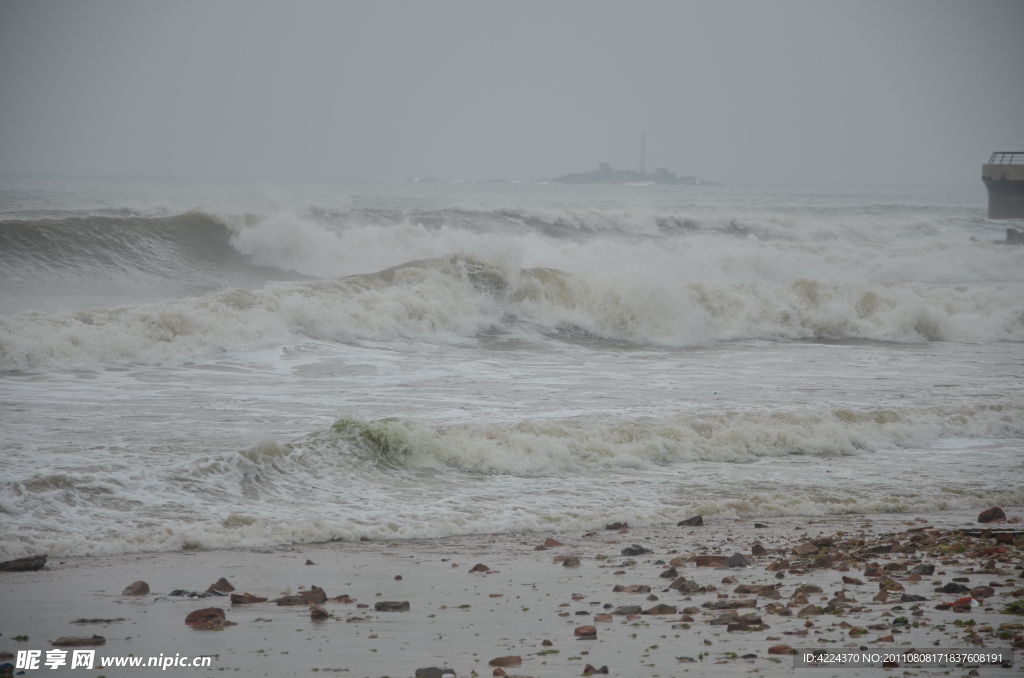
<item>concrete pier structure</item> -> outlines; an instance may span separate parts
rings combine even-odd
[[[1024,152],[994,152],[988,164],[983,165],[982,178],[988,192],[989,198],[988,219],[1024,219]]]

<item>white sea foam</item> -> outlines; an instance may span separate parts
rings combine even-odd
[[[528,421],[512,426],[492,424],[430,427],[400,420],[361,421],[347,418],[337,421],[333,430],[346,450],[352,445],[374,459],[410,467],[433,468],[451,467],[475,473],[498,473],[524,476],[568,473],[588,469],[643,468],[680,462],[750,462],[759,458],[792,455],[855,455],[923,443],[945,436],[1001,438],[1024,438],[1024,407],[1013,405],[936,408],[929,410],[849,410],[761,413],[683,414],[674,417],[612,421],[584,418],[570,420]],[[309,445],[338,444],[338,439],[315,435]]]
[[[718,187],[398,186],[247,189],[231,197],[223,184],[185,188],[71,186],[67,191],[31,186],[11,196],[0,179],[0,302],[0,359],[4,392],[5,476],[0,481],[0,555],[83,554],[281,544],[339,539],[424,537],[503,531],[591,529],[618,519],[639,525],[674,521],[699,512],[709,517],[927,510],[1024,504],[1019,345],[1024,339],[1024,248],[997,245],[1005,225],[983,219],[983,193],[966,190],[772,190]],[[93,310],[17,313],[24,308],[89,309]]]
[[[1000,439],[1012,446],[1024,436],[1024,405],[974,406],[895,410],[821,410],[809,412],[684,414],[668,418],[606,421],[582,419],[433,427],[402,420],[366,421],[345,417],[332,428],[283,444],[268,438],[240,452],[152,459],[152,464],[59,472],[43,469],[16,482],[4,481],[0,510],[16,529],[0,540],[0,556],[45,552],[55,555],[177,549],[188,546],[215,548],[362,538],[411,538],[500,531],[590,529],[617,518],[644,525],[676,520],[698,511],[709,517],[926,510],[1024,502],[1024,487],[1019,476],[992,484],[989,477],[954,476],[967,453],[977,474],[985,476],[989,452],[970,439]],[[941,440],[955,441],[955,447],[942,451]],[[820,469],[824,460],[831,461],[827,477]]]
[[[423,222],[424,214],[392,214],[388,220],[362,213],[347,214],[344,224],[326,223],[307,214],[281,212],[243,219],[220,217],[232,231],[231,244],[258,263],[322,278],[368,273],[420,259],[456,255],[490,258],[513,252],[523,268],[552,267],[575,274],[603,272],[650,276],[664,283],[695,281],[730,283],[776,282],[788,285],[798,278],[890,284],[917,282],[933,284],[1019,283],[1024,250],[971,241],[957,232],[958,242],[935,237],[928,225],[797,223],[773,217],[739,228],[733,221],[716,218],[700,224],[684,216],[657,214],[609,214],[599,210],[579,212],[520,208],[478,212],[444,210]]]
[[[647,344],[690,346],[737,339],[853,338],[903,342],[940,341],[973,342],[1024,341],[1024,297],[1015,289],[932,286],[921,284],[886,285],[800,279],[790,284],[732,284],[701,282],[655,284],[647,277],[566,273],[548,269],[528,269],[510,275],[505,266],[462,257],[417,261],[375,274],[319,282],[273,283],[254,291],[238,289],[151,305],[53,314],[29,313],[0,318],[0,369],[19,370],[46,367],[86,367],[104,363],[175,362],[226,350],[254,348],[287,342],[298,336],[334,341],[408,338],[438,341],[465,340],[485,331],[524,321],[550,332],[583,330],[597,337]]]

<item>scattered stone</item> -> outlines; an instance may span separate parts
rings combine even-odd
[[[993,507],[981,512],[978,517],[978,522],[982,523],[1005,522],[1006,516],[1003,510],[999,507]]]
[[[313,586],[310,590],[300,593],[298,597],[302,600],[302,604],[311,605],[319,605],[327,600],[327,596],[323,589],[317,586]]]
[[[554,539],[549,537],[544,541],[544,546],[550,548],[563,546],[564,544]]]
[[[684,577],[680,577],[674,581],[669,586],[670,589],[676,589],[683,593],[691,593],[699,591],[700,587],[698,583],[692,580],[688,580]]]
[[[625,548],[621,552],[622,555],[627,556],[637,556],[645,554],[651,553],[651,551],[639,545],[635,544],[630,547]]]
[[[223,593],[230,593],[236,590],[223,576],[218,581],[211,585],[207,590],[207,592],[211,592],[215,591]]]
[[[580,566],[580,558],[573,556],[565,558],[562,562],[563,567],[576,567]]]
[[[375,611],[382,612],[392,612],[396,611],[401,612],[410,610],[410,605],[408,601],[404,601],[400,602],[396,601],[378,601],[374,607]]]
[[[687,519],[679,521],[676,526],[704,526],[704,521],[702,515],[698,514]]]
[[[727,632],[745,632],[753,630],[761,630],[763,627],[763,621],[760,616],[751,614],[741,617],[732,622],[727,625]]]
[[[768,650],[768,654],[779,655],[786,655],[793,654],[794,650],[790,646],[786,644],[778,644],[771,646]]]
[[[185,624],[196,627],[220,627],[224,625],[225,619],[225,611],[221,608],[212,608],[212,607],[193,611],[186,616]]]
[[[242,605],[264,603],[268,601],[268,597],[263,597],[248,593],[238,594],[233,593],[230,597],[231,605]]]
[[[319,606],[314,606],[310,611],[310,617],[312,621],[322,621],[329,618],[330,614],[323,608]]]
[[[753,564],[747,557],[737,551],[730,557],[724,561],[720,567],[726,568],[743,567],[748,567]]]
[[[574,629],[574,634],[577,639],[596,639],[597,635],[597,630],[595,626],[579,626]]]
[[[767,555],[767,550],[759,543],[755,543],[751,549],[751,554],[756,557],[764,556]]]
[[[81,618],[68,623],[81,625],[90,624],[107,624],[121,622],[125,621],[125,618],[99,619],[89,619]]]
[[[522,664],[522,660],[521,656],[505,656],[492,659],[489,663],[490,666],[504,667],[515,666],[519,666]]]
[[[356,602],[356,599],[351,598],[347,594],[343,594],[336,597],[330,599],[326,602],[332,602],[346,604],[350,604]]]
[[[633,585],[627,586],[615,585],[613,588],[613,592],[637,593],[651,593],[651,587],[646,585]]]
[[[727,559],[725,556],[717,555],[714,556],[710,555],[703,555],[699,556],[695,556],[693,561],[697,567],[718,567]]]
[[[489,567],[481,563],[477,563],[474,567],[470,569],[470,572],[484,572],[491,571]]]
[[[675,579],[678,577],[678,573],[675,567],[672,567],[662,572],[659,576],[661,578]]]
[[[51,643],[55,646],[62,647],[100,646],[105,645],[106,640],[104,636],[94,635],[90,637],[61,637]]]
[[[612,614],[596,614],[594,617],[595,622],[603,623],[612,621]]]
[[[863,581],[857,578],[846,576],[844,575],[842,578],[843,583],[846,584],[858,586],[865,584]]]
[[[420,668],[415,670],[415,678],[456,678],[455,670],[447,668],[443,669],[435,667],[429,667],[427,668]]]
[[[213,596],[223,596],[228,595],[218,592],[203,592],[191,591],[184,589],[174,589],[167,595],[175,597],[205,598]]]
[[[598,669],[593,667],[591,664],[587,664],[585,667],[582,675],[587,676],[598,674],[608,674],[610,669],[605,665]]]
[[[121,596],[135,596],[148,595],[150,591],[149,585],[144,581],[140,580],[133,583],[126,587],[122,592]]]
[[[815,553],[820,549],[816,546],[808,541],[793,548],[792,551],[795,555],[806,555],[810,554]]]
[[[761,523],[756,523],[755,521],[754,527],[760,529],[769,527],[769,525]]]
[[[36,571],[43,569],[47,561],[47,555],[34,555],[8,561],[0,562],[0,571],[7,572]]]
[[[919,575],[930,576],[934,574],[935,568],[934,564],[923,564],[923,563],[915,566],[909,570],[909,574],[914,575]]]
[[[676,614],[678,609],[674,606],[670,606],[665,604],[660,604],[643,611],[642,614],[656,616],[661,615]]]
[[[727,610],[751,607],[756,607],[756,600],[752,599],[744,599],[740,600],[729,600],[714,602],[707,602],[703,604],[703,607],[715,610]]]
[[[308,566],[317,565],[312,560],[308,559],[305,561],[305,565]]]
[[[966,593],[970,591],[970,587],[959,583],[951,582],[943,586],[941,590],[943,593],[950,594],[955,594]]]
[[[542,646],[549,647],[553,646],[553,642],[549,639],[545,639],[542,643]]]
[[[628,529],[628,523],[624,522],[614,522],[616,523],[609,524],[605,526],[605,530],[613,530]]]

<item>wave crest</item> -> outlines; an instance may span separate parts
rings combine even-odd
[[[374,273],[323,281],[272,283],[256,290],[235,289],[151,305],[49,314],[31,312],[0,318],[0,369],[17,370],[44,367],[86,367],[102,363],[173,362],[225,350],[243,350],[284,343],[303,337],[332,341],[410,339],[465,342],[482,332],[524,324],[546,333],[583,333],[603,339],[672,346],[691,346],[731,340],[862,339],[904,342],[939,341],[1024,341],[1024,300],[1012,290],[934,287],[921,284],[881,285],[799,279],[791,285],[689,282],[662,286],[631,276],[573,275],[553,269],[508,270],[510,265],[462,255],[411,262]]]
[[[317,447],[333,447],[383,465],[425,469],[450,467],[473,473],[527,476],[570,473],[582,470],[636,468],[699,461],[745,463],[762,458],[795,455],[831,456],[852,455],[922,443],[946,436],[1012,438],[1024,437],[1024,407],[1013,405],[985,405],[911,410],[880,409],[860,411],[846,409],[765,413],[681,414],[671,417],[612,421],[588,418],[526,421],[513,425],[490,424],[435,427],[395,418],[368,421],[347,417],[337,420],[328,437],[316,437],[305,443]]]

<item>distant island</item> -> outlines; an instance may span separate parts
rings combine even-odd
[[[655,168],[654,173],[641,172],[630,170],[618,170],[611,168],[608,163],[600,163],[598,169],[589,172],[569,174],[553,179],[554,182],[570,184],[619,184],[648,182],[660,184],[698,184],[705,183],[692,176],[678,176],[664,168]]]
[[[644,183],[669,184],[685,184],[692,185],[713,183],[700,180],[693,176],[678,176],[664,168],[655,168],[653,174],[646,172],[646,132],[642,129],[640,141],[640,160],[639,171],[613,169],[609,164],[604,162],[600,163],[598,169],[591,172],[567,174],[552,180],[556,182],[570,184],[621,184]]]

